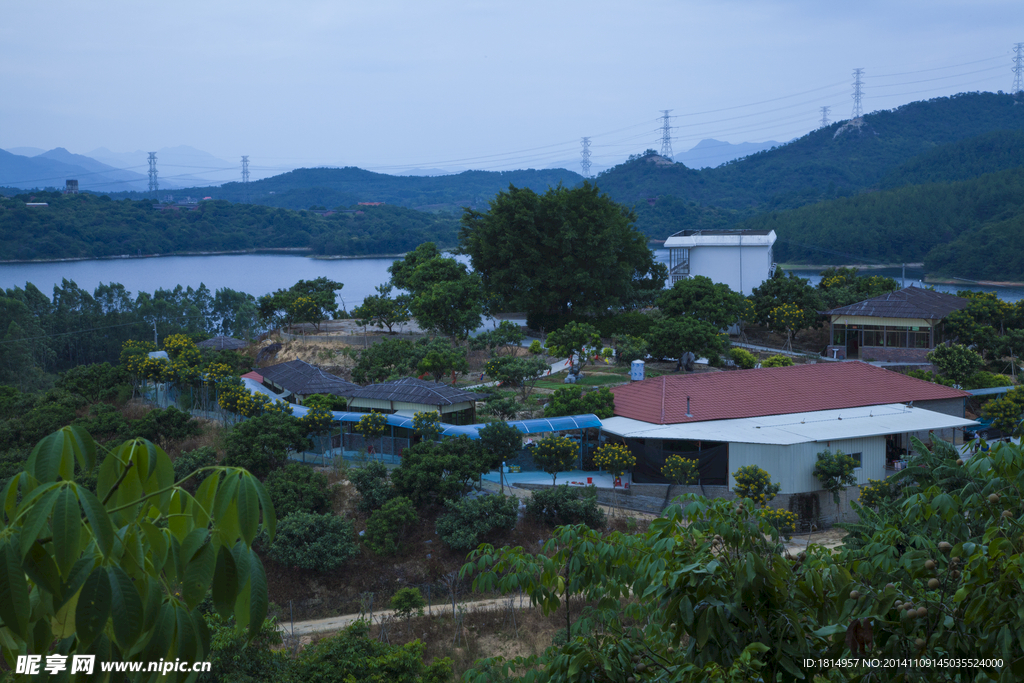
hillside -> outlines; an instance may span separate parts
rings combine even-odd
[[[428,240],[444,246],[454,245],[458,221],[448,215],[436,215],[395,206],[354,207],[330,216],[221,201],[201,202],[195,210],[157,210],[150,201],[112,200],[108,197],[83,194],[72,196],[43,192],[34,194],[34,201],[49,203],[49,207],[26,207],[27,194],[0,200],[0,260],[81,258],[126,255],[292,248],[304,248],[318,254],[362,255],[405,252]]]
[[[1012,96],[992,93],[967,93],[956,96],[911,103],[893,110],[870,113],[857,122],[838,122],[810,133],[790,143],[713,168],[698,171],[679,164],[669,164],[658,156],[637,157],[598,176],[596,183],[615,200],[631,206],[657,204],[669,196],[722,210],[735,221],[768,210],[794,208],[828,199],[853,195],[878,185],[884,178],[889,187],[928,179],[962,179],[1002,167],[997,161],[960,164],[955,175],[943,176],[942,166],[956,159],[955,150],[941,151],[944,145],[954,145],[988,134],[996,136],[988,144],[1017,146],[1020,142],[999,136],[1024,131],[1024,107],[1018,106]],[[664,238],[672,231],[693,227],[692,215],[683,212],[674,223],[648,221],[645,210],[638,209],[641,216],[638,226],[653,238]]]
[[[781,262],[848,263],[859,259],[891,263],[924,261],[929,274],[947,275],[979,279],[1024,280],[1024,260],[999,251],[1020,240],[1012,232],[1020,229],[1024,215],[1024,168],[1019,167],[987,174],[965,181],[912,185],[823,202],[787,211],[764,214],[741,223],[738,227],[757,229],[775,229],[779,239],[775,247],[776,260]],[[1006,247],[996,247],[1000,240]]]
[[[457,211],[462,205],[483,209],[494,195],[512,185],[541,192],[560,183],[572,187],[583,180],[579,174],[562,169],[508,171],[504,172],[472,171],[442,176],[395,176],[368,171],[353,167],[300,169],[250,183],[247,191],[240,183],[228,183],[219,187],[186,188],[178,192],[194,196],[209,196],[234,202],[249,201],[269,206],[298,210],[318,206],[330,207],[347,206],[360,202],[378,202],[426,211]],[[112,196],[120,198],[139,195],[126,193]]]
[[[81,190],[102,191],[119,191],[127,189],[146,187],[146,177],[137,173],[112,167],[85,156],[73,154],[59,147],[42,154],[30,157],[11,153],[0,149],[0,185],[24,189],[49,187],[64,188],[66,179],[77,179]]]

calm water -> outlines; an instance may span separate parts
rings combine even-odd
[[[389,281],[387,269],[396,258],[386,257],[324,260],[292,255],[245,254],[239,255],[163,257],[139,259],[98,260],[54,263],[0,264],[0,289],[32,283],[48,296],[64,277],[90,292],[101,283],[119,282],[134,294],[143,291],[151,292],[158,288],[172,288],[177,285],[197,287],[202,283],[212,291],[226,287],[258,296],[291,286],[300,279],[311,279],[322,276],[344,283],[340,295],[349,310],[360,304],[365,297],[374,293],[375,286]],[[1009,301],[1024,299],[1024,289],[1008,287],[983,287],[966,284],[962,286],[936,285],[937,290],[955,294],[960,289],[996,292],[1000,298]],[[907,284],[923,285],[924,271],[907,268]],[[865,272],[901,279],[901,269],[893,268]],[[820,278],[817,270],[794,270],[816,285]],[[668,249],[656,249],[656,260],[667,263]]]

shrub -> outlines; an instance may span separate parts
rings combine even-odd
[[[553,477],[553,485],[556,481],[557,473],[571,469],[575,461],[578,450],[577,444],[565,436],[551,435],[537,442],[531,452],[534,462]]]
[[[535,491],[525,505],[527,515],[550,526],[557,526],[582,523],[592,528],[597,528],[605,525],[605,514],[597,505],[596,491],[592,490],[588,491],[563,485],[549,489]]]
[[[361,417],[354,427],[355,431],[368,438],[378,437],[384,434],[387,426],[386,421],[386,414],[375,412],[370,412]]]
[[[390,608],[399,616],[407,620],[415,613],[422,615],[426,602],[418,588],[414,587],[406,587],[398,590],[392,597],[390,601]]]
[[[353,526],[351,522],[335,515],[298,512],[289,515],[280,520],[277,526],[275,538],[268,551],[269,557],[282,565],[321,572],[326,572],[339,568],[350,558],[358,553],[358,547],[354,539]]]
[[[254,417],[234,426],[225,439],[226,454],[223,464],[230,466],[242,467],[261,479],[287,462],[289,451],[303,451],[311,447],[301,422],[293,416],[276,411],[272,411]]]
[[[787,356],[780,354],[776,354],[765,359],[761,364],[763,368],[778,367],[788,367],[794,365],[794,361]]]
[[[414,428],[425,440],[432,441],[437,439],[441,432],[441,417],[439,411],[421,411],[415,413],[413,419]]]
[[[480,539],[492,531],[498,529],[509,531],[514,529],[517,521],[519,500],[513,496],[497,496],[491,495],[478,498],[467,498],[457,501],[446,501],[445,506],[447,511],[438,517],[435,528],[442,541],[452,549],[458,551],[466,551],[474,548],[480,543]]]
[[[617,335],[612,339],[616,347],[617,355],[616,359],[618,364],[630,365],[632,361],[646,358],[648,349],[648,344],[642,337],[629,335]]]
[[[699,461],[696,459],[684,458],[675,454],[667,456],[665,464],[662,469],[662,475],[680,485],[687,485],[699,482]]]
[[[616,477],[620,476],[636,464],[636,457],[625,444],[607,443],[596,449],[594,456],[594,463],[602,469]]]
[[[889,482],[885,480],[879,480],[869,479],[868,483],[861,486],[858,498],[858,503],[865,507],[876,508],[890,498],[893,491]]]
[[[462,435],[454,438],[448,437],[439,442],[422,442],[404,450],[400,466],[390,473],[397,494],[409,498],[418,508],[436,502],[460,499],[480,476],[491,469],[491,454],[484,450],[479,440],[472,440]]]
[[[729,350],[729,357],[742,369],[753,369],[757,363],[757,358],[750,352],[745,349],[737,347],[734,347]]]
[[[568,415],[578,415],[591,413],[602,419],[606,419],[614,416],[614,396],[606,386],[598,389],[584,393],[582,387],[575,385],[557,388],[544,411],[544,417],[554,417]]]
[[[303,405],[312,408],[317,407],[332,411],[344,411],[347,407],[347,400],[345,397],[328,394],[313,394],[303,398]]]
[[[210,447],[202,447],[189,451],[182,452],[173,462],[175,481],[180,481],[190,474],[202,468],[216,465],[216,450]],[[193,491],[208,476],[208,472],[201,472],[187,481],[184,485]],[[275,512],[280,515],[277,511],[275,504]]]
[[[330,511],[331,497],[327,477],[307,465],[292,463],[281,469],[276,470],[268,476],[265,485],[277,515],[283,517],[296,512],[325,513]]]
[[[364,513],[369,513],[382,507],[393,496],[393,489],[388,479],[388,470],[380,461],[371,461],[365,465],[355,470],[351,475],[351,480],[357,491],[361,494],[361,498],[357,505],[357,509]]]
[[[398,497],[389,501],[371,515],[367,522],[365,540],[367,545],[378,555],[393,555],[399,551],[401,539],[407,526],[418,522],[418,516],[415,508],[409,499],[402,497]]]
[[[814,477],[821,483],[822,487],[832,495],[838,509],[840,502],[840,493],[848,487],[857,483],[854,473],[857,463],[855,459],[839,450],[833,451],[826,449],[817,454],[817,460],[813,472]]]
[[[540,341],[535,339],[531,343],[528,348],[529,353],[536,355],[540,355],[544,350],[542,345]]]
[[[747,465],[740,468],[732,474],[736,482],[734,492],[741,498],[748,498],[758,505],[765,506],[777,495],[781,488],[781,484],[772,484],[769,473],[755,465]]]
[[[776,508],[763,508],[758,511],[759,516],[770,525],[777,530],[779,534],[788,541],[796,528],[797,514],[790,511]]]

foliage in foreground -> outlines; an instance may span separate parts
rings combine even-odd
[[[445,501],[446,512],[437,517],[436,531],[443,542],[455,551],[467,551],[476,547],[484,536],[495,530],[510,531],[515,528],[518,517],[519,499],[514,496],[494,495],[475,498],[464,498],[458,501]]]
[[[780,553],[779,532],[753,501],[730,502],[685,495],[641,535],[615,533],[605,536],[581,526],[560,527],[537,556],[521,549],[484,546],[470,554],[461,574],[473,577],[476,590],[522,591],[549,613],[571,596],[579,596],[597,608],[568,625],[569,640],[539,656],[481,660],[464,681],[624,681],[628,679],[683,682],[714,680],[884,680],[1015,681],[1024,676],[1024,657],[1017,636],[1024,628],[1019,583],[1024,572],[1024,454],[1018,445],[999,443],[963,462],[954,448],[941,442],[930,452],[917,439],[909,467],[895,476],[899,494],[876,501],[875,510],[854,505],[861,517],[837,551],[813,545],[795,558]],[[862,666],[818,668],[807,660],[869,657],[895,660],[880,679],[878,670]],[[924,667],[911,659],[982,659],[981,667]]]

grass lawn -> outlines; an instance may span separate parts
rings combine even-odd
[[[589,368],[585,368],[583,378],[576,383],[580,386],[595,386],[619,384],[624,383],[627,378],[616,373],[610,373],[592,372]],[[536,383],[536,387],[540,388],[555,389],[561,388],[568,385],[563,384],[563,380],[568,374],[563,371],[552,375]]]

